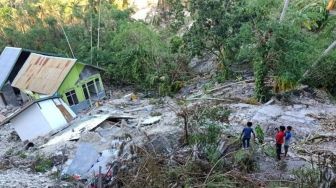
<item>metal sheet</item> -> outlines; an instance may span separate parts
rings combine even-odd
[[[28,58],[16,77],[15,78],[12,84],[12,86],[20,89],[25,91],[26,90],[38,93],[40,94],[51,95],[55,94],[65,78],[68,74],[75,63],[77,59],[64,58],[58,57],[48,56],[32,53]]]
[[[22,51],[22,49],[21,48],[7,47],[2,51],[0,58],[0,90],[7,81],[8,77],[16,63],[16,62],[20,55]]]
[[[116,119],[135,119],[135,117],[127,115],[127,114],[106,114],[102,115],[97,115],[84,117],[80,119],[76,120],[70,124],[70,126],[63,130],[57,133],[45,144],[40,147],[43,148],[51,145],[55,145],[66,142],[67,141],[77,140],[81,138],[81,135],[96,128],[98,126],[105,121],[111,118],[111,119],[115,118]]]

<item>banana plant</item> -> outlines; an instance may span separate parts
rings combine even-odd
[[[328,13],[327,9],[328,1],[326,0],[296,0],[298,1],[294,1],[294,5],[299,11],[299,16],[302,20],[302,25],[306,28],[311,31],[316,31],[323,27],[324,23],[328,18]]]

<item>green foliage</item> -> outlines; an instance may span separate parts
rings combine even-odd
[[[334,39],[329,37],[331,37],[335,27],[335,18],[328,16],[324,6],[326,2],[322,1],[317,2],[312,0],[306,1],[299,0],[290,5],[285,21],[280,23],[278,19],[283,5],[281,0],[268,2],[258,0],[226,1],[222,0],[216,1],[207,0],[203,1],[191,1],[190,10],[195,21],[190,30],[184,37],[187,48],[191,55],[201,55],[204,53],[212,53],[218,56],[218,60],[223,63],[216,77],[217,81],[222,82],[229,78],[232,74],[230,72],[230,66],[235,63],[246,62],[253,62],[256,84],[255,97],[260,101],[264,102],[268,100],[272,94],[270,88],[266,86],[267,76],[274,76],[275,83],[273,91],[276,93],[294,89],[298,84],[304,73]],[[320,31],[317,33],[310,33],[301,26],[307,27],[309,31]],[[334,68],[330,65],[326,67]],[[335,60],[335,57],[329,59]],[[332,79],[327,80],[332,82]]]
[[[237,151],[234,155],[234,159],[235,163],[239,169],[243,172],[248,173],[250,173],[257,170],[258,168],[258,166],[255,159],[254,160],[255,152],[252,148],[252,150],[241,150]]]
[[[10,156],[14,154],[14,149],[11,148],[9,149],[5,152],[5,155]]]
[[[227,108],[220,106],[216,107],[213,107],[208,109],[204,111],[203,116],[204,118],[209,120],[211,121],[228,122],[228,119],[231,113],[231,110]]]
[[[275,147],[271,147],[273,146],[266,144],[268,145],[264,145],[263,148],[262,147],[264,153],[268,156],[274,158],[276,157],[276,152]]]
[[[173,36],[170,41],[170,48],[172,53],[177,53],[181,51],[181,48],[183,44],[183,40],[182,38],[177,36]]]
[[[293,7],[296,9],[293,9],[299,12],[292,13],[298,15],[299,22],[306,28],[311,31],[317,31],[322,28],[328,18],[328,13],[326,9],[327,5],[327,1],[325,0],[315,1],[317,0],[299,0],[295,2],[294,3]]]
[[[264,143],[264,139],[265,137],[264,132],[260,125],[261,124],[257,124],[255,128],[256,136],[258,140],[259,143],[262,144]]]
[[[47,158],[44,156],[38,156],[36,160],[36,161],[33,166],[34,166],[34,170],[37,172],[47,172],[50,168],[51,170],[51,168],[53,164],[52,160]]]
[[[255,91],[255,96],[259,101],[263,102],[267,101],[269,97],[269,93],[266,86],[265,85],[265,80],[268,72],[267,67],[263,61],[257,61],[254,63],[255,81],[256,87],[254,93]]]
[[[23,151],[19,151],[17,154],[20,158],[24,159],[27,158],[27,154]]]
[[[219,138],[221,133],[220,128],[216,125],[210,124],[212,125],[207,126],[207,127],[204,133],[197,133],[192,135],[191,138],[190,143],[193,144],[210,145],[216,144]]]
[[[182,0],[167,0],[167,3],[171,6],[170,9],[169,13],[168,13],[170,17],[171,21],[170,26],[173,31],[177,31],[184,25],[185,21],[184,8],[185,8],[182,2]]]
[[[321,179],[320,178],[320,173],[318,169],[312,168],[304,168],[304,167],[297,170],[293,170],[295,171],[293,172],[297,180],[297,187],[300,188],[312,188],[319,187]]]
[[[218,60],[222,63],[221,70],[221,79],[226,80],[229,76],[229,66],[237,59],[235,54],[239,54],[241,47],[241,41],[245,42],[244,38],[250,38],[245,35],[251,35],[250,25],[246,25],[246,18],[242,11],[241,7],[245,6],[245,1],[239,1],[231,0],[233,1],[220,0],[216,1],[208,0],[196,0],[190,2],[190,10],[195,21],[189,31],[184,37],[187,49],[189,50],[192,56],[197,55],[201,55],[204,53],[211,53],[217,56]],[[246,51],[247,46],[242,49]],[[252,15],[251,19],[253,19]]]
[[[336,56],[335,52],[321,59],[316,66],[311,69],[310,70],[309,74],[303,81],[303,83],[319,88],[323,88],[328,89],[335,97],[336,93],[336,87],[335,83],[336,77],[336,64],[335,62]]]
[[[212,124],[206,126],[205,130],[200,132],[194,132],[190,137],[189,143],[192,145],[196,144],[201,146],[203,149],[206,156],[211,164],[214,164],[219,159],[220,155],[219,151],[217,149],[217,144],[221,134],[221,131],[219,126]]]
[[[108,69],[112,79],[116,81],[122,81],[128,84],[133,84],[141,88],[145,88],[149,90],[156,90],[162,95],[170,93],[172,91],[177,90],[181,87],[181,83],[179,81],[182,77],[178,77],[176,70],[178,66],[174,60],[174,56],[167,49],[170,47],[160,38],[159,34],[143,23],[132,22],[130,23],[126,23],[120,26],[111,43],[113,59],[113,63],[110,64]]]

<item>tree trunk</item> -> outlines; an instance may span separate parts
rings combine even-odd
[[[323,57],[329,54],[336,46],[336,39],[322,54],[313,64],[311,67],[312,68],[316,67],[317,65]],[[302,78],[304,79],[309,74],[309,70],[311,69],[308,69],[304,74]]]
[[[280,18],[280,20],[278,21],[282,22],[288,9],[289,4],[289,0],[284,0],[284,5]]]
[[[324,52],[322,56],[325,56],[326,55],[332,50],[336,47],[336,39]]]

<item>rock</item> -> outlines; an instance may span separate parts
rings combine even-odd
[[[170,143],[166,137],[159,135],[157,136],[156,136],[149,142],[144,146],[150,151],[154,151],[157,154],[167,155],[171,153],[172,151],[172,147]]]
[[[56,166],[53,166],[52,170],[51,171],[52,173],[56,173],[58,170]]]
[[[98,133],[92,132],[87,132],[83,134],[82,133],[80,140],[80,142],[87,143],[101,142],[102,138]]]
[[[149,118],[144,120],[141,124],[142,125],[149,125],[154,124],[160,121],[161,120],[161,116],[153,116],[155,117],[151,117]]]
[[[18,135],[16,131],[12,131],[10,134],[9,141],[20,141],[20,137]]]
[[[11,164],[10,160],[8,159],[2,158],[0,161],[0,170],[2,171],[3,170],[10,169],[12,165]]]

